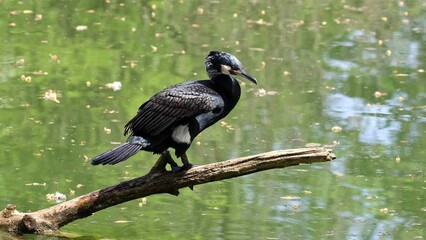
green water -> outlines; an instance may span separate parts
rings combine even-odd
[[[279,149],[302,147],[314,144],[331,145],[338,158],[332,162],[267,171],[229,180],[197,186],[194,192],[184,188],[178,197],[167,195],[149,196],[141,207],[142,200],[137,200],[107,209],[88,218],[71,223],[60,230],[80,235],[82,239],[424,239],[426,224],[425,148],[426,144],[426,1],[361,1],[351,0],[307,1],[114,1],[68,1],[50,0],[18,1],[2,0],[0,7],[0,209],[13,202],[21,212],[35,211],[56,204],[47,201],[46,194],[58,192],[66,194],[69,199],[118,182],[145,174],[158,158],[149,153],[141,153],[126,162],[113,166],[92,166],[87,160],[123,141],[123,127],[141,104],[156,92],[170,85],[187,80],[205,79],[204,58],[211,49],[232,52],[259,82],[258,86],[245,82],[239,104],[223,123],[211,127],[200,135],[188,152],[189,159],[197,165]],[[105,84],[120,81],[123,87],[115,92]],[[47,100],[43,97],[50,90],[58,95],[56,99]]]

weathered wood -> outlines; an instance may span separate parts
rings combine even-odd
[[[165,161],[161,156],[155,165],[147,175],[113,185],[100,190],[94,191],[73,199],[39,211],[28,213],[22,213],[18,212],[13,204],[9,204],[4,210],[0,212],[0,229],[6,230],[10,232],[20,233],[53,234],[58,232],[59,228],[73,221],[87,217],[100,210],[135,199],[162,193],[167,193],[178,196],[179,189],[235,177],[275,168],[282,168],[295,165],[329,161],[335,158],[334,154],[329,149],[321,148],[303,148],[299,149],[283,150],[269,152],[195,167],[183,172],[174,173],[169,171],[165,171]]]

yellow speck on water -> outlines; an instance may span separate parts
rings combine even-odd
[[[43,15],[41,14],[36,14],[34,18],[35,21],[41,21],[43,19]]]
[[[51,89],[50,89],[44,93],[43,98],[46,100],[52,101],[58,103],[60,103],[59,99],[58,101],[58,97],[60,94],[58,92]]]
[[[136,64],[135,62],[131,61],[129,64],[129,66],[131,69],[135,68]]]
[[[342,130],[343,129],[339,126],[335,126],[334,127],[333,126],[331,130],[333,130],[331,131],[338,133],[336,132],[341,132]]]
[[[376,91],[374,94],[375,97],[378,98],[384,96],[388,95],[386,94],[388,93],[379,92],[381,91]]]
[[[56,54],[52,54],[51,56],[50,54],[50,58],[53,62],[57,62],[58,60],[58,56]]]
[[[20,59],[16,61],[16,65],[19,66],[21,66],[25,64],[25,59],[24,58],[20,58]]]
[[[55,195],[50,193],[51,194],[46,194],[46,198],[48,202],[50,202],[54,200],[55,199]]]
[[[76,31],[84,31],[88,29],[88,27],[84,25],[80,25],[76,27]]]
[[[397,157],[396,157],[395,161],[396,163],[400,163],[401,160],[399,156]]]
[[[40,183],[34,182],[35,183],[30,183],[24,184],[27,186],[45,186],[48,184],[44,183]]]
[[[391,50],[387,50],[385,54],[387,55],[385,56],[389,56],[388,57],[392,55],[392,51]]]
[[[142,206],[147,204],[147,198],[145,197],[144,196],[138,204],[139,207],[144,207]]]
[[[319,143],[309,143],[305,144],[305,147],[314,148],[315,147],[319,147],[322,145]]]
[[[302,197],[294,196],[282,196],[284,197],[280,197],[280,199],[285,200],[300,200],[301,198]]]
[[[30,83],[32,81],[32,77],[30,76],[21,75],[20,77],[22,81],[24,81]]]
[[[260,67],[257,69],[255,70],[258,71],[263,70],[266,66],[266,62],[262,61]]]
[[[129,223],[132,221],[124,220],[118,220],[113,223],[121,224],[125,223]]]
[[[389,212],[388,208],[381,208],[379,211],[382,213],[387,214]]]
[[[106,134],[110,134],[111,133],[111,129],[106,127],[103,128],[105,129],[103,129]]]

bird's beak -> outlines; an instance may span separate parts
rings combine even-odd
[[[247,79],[255,84],[257,84],[257,82],[256,78],[255,78],[246,72],[245,70],[241,69],[242,70],[238,71],[238,75],[240,75]]]

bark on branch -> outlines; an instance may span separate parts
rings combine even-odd
[[[165,160],[162,156],[147,175],[110,186],[100,190],[94,191],[73,199],[39,211],[28,213],[21,213],[17,211],[15,205],[9,204],[5,209],[0,212],[0,229],[20,234],[25,233],[48,234],[54,234],[58,232],[59,228],[73,221],[87,217],[100,210],[135,199],[144,197],[155,194],[166,193],[178,196],[180,188],[191,187],[206,183],[240,176],[266,170],[316,162],[324,162],[329,161],[335,158],[334,154],[329,149],[321,148],[303,148],[295,149],[274,151],[200,166],[192,168],[187,171],[175,173],[165,170],[166,165]]]

